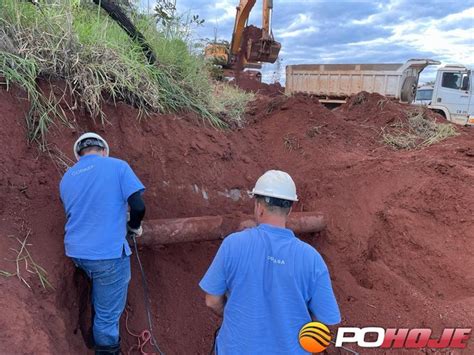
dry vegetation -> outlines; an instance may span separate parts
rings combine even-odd
[[[418,110],[414,112],[410,112],[406,122],[398,122],[392,125],[382,128],[382,134],[383,142],[395,149],[413,149],[426,147],[458,134],[454,125],[447,123],[439,123],[427,116],[424,110]]]

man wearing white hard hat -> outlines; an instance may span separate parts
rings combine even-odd
[[[224,239],[211,265],[200,283],[200,287],[206,294],[206,305],[224,318],[216,339],[215,354],[308,354],[299,346],[298,333],[301,327],[313,319],[328,325],[340,323],[340,312],[332,288],[327,266],[320,255],[313,247],[297,238],[286,226],[287,219],[294,202],[298,201],[295,185],[290,175],[282,171],[270,170],[259,178],[252,192],[255,198],[254,213],[257,226],[231,235]]]
[[[130,276],[130,260],[131,250],[126,240],[127,232],[140,236],[142,232],[141,223],[145,213],[145,207],[142,197],[144,187],[128,164],[124,161],[109,157],[109,147],[105,139],[97,134],[91,132],[81,135],[74,145],[74,154],[78,162],[65,173],[60,183],[60,194],[65,210],[67,220],[65,228],[65,254],[72,259],[76,266],[82,269],[92,281],[92,304],[94,309],[92,332],[96,355],[103,354],[120,354],[119,319],[125,307]],[[129,220],[127,223],[127,210],[130,206]]]

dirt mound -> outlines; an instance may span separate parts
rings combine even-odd
[[[236,85],[247,92],[251,92],[266,96],[273,97],[277,96],[284,95],[284,88],[278,83],[269,84],[261,82],[252,78],[247,77],[242,74],[236,79]]]
[[[370,122],[385,125],[406,117],[407,106],[395,102],[377,93],[369,93],[364,91],[350,97],[339,109],[341,112],[345,113],[345,120],[354,120],[363,123]]]
[[[388,101],[380,109],[380,96],[364,94],[362,102],[354,98],[338,110],[328,110],[312,96],[258,96],[247,113],[248,127],[233,131],[222,131],[200,126],[189,117],[162,115],[138,121],[136,110],[121,104],[104,106],[109,122],[103,126],[76,112],[74,129],[57,124],[49,132],[49,154],[39,153],[35,146],[27,146],[23,116],[26,102],[23,93],[0,90],[1,129],[0,184],[1,208],[0,269],[15,273],[14,255],[19,243],[12,236],[22,240],[30,229],[29,249],[36,262],[47,270],[55,291],[43,290],[34,274],[22,272],[31,290],[14,277],[0,277],[2,314],[1,353],[55,353],[82,354],[86,351],[79,331],[75,333],[78,322],[80,284],[75,281],[73,268],[63,251],[63,212],[56,188],[66,163],[72,163],[71,146],[78,134],[85,130],[96,130],[110,142],[111,155],[128,160],[146,187],[147,219],[223,214],[238,211],[251,214],[253,204],[246,192],[266,169],[276,168],[288,171],[296,180],[300,201],[295,208],[299,211],[321,210],[327,218],[328,230],[318,236],[301,236],[318,249],[329,265],[345,326],[432,327],[436,333],[446,326],[471,326],[474,318],[474,243],[472,232],[474,226],[473,131],[461,128],[459,136],[423,150],[400,152],[392,150],[379,143],[380,126],[387,124],[388,117],[406,116],[406,106]],[[140,250],[148,276],[157,339],[165,353],[209,353],[218,319],[206,308],[198,283],[218,248],[219,241],[164,246],[158,251]],[[138,333],[147,327],[138,268],[134,260],[129,297],[129,328]],[[125,350],[136,343],[121,324]]]
[[[350,97],[347,102],[334,110],[344,115],[345,120],[352,121],[356,121],[360,123],[365,123],[374,124],[381,127],[387,125],[405,121],[409,113],[421,110],[425,111],[426,116],[437,121],[444,121],[444,118],[430,110],[426,110],[418,106],[414,106],[397,102],[377,93],[370,93],[363,91]]]

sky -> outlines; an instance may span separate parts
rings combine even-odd
[[[336,63],[402,63],[411,58],[428,58],[438,60],[445,64],[462,64],[474,66],[474,0],[381,0],[273,0],[273,11],[272,26],[275,39],[281,43],[280,64],[266,64],[263,69],[264,81],[269,82],[276,80],[284,81],[284,69],[286,65],[297,64]],[[179,13],[197,14],[205,20],[205,25],[195,28],[194,38],[214,38],[230,40],[232,33],[238,0],[176,0]],[[261,27],[262,0],[257,0],[250,17],[249,23]],[[423,72],[420,81],[424,82],[434,79],[437,67],[431,67]],[[154,0],[141,0],[143,6],[152,5]]]

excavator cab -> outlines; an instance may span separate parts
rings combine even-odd
[[[211,60],[214,64],[224,66],[228,63],[229,59],[229,43],[221,43],[213,42],[215,43],[210,43],[206,45],[204,53],[205,58]]]

